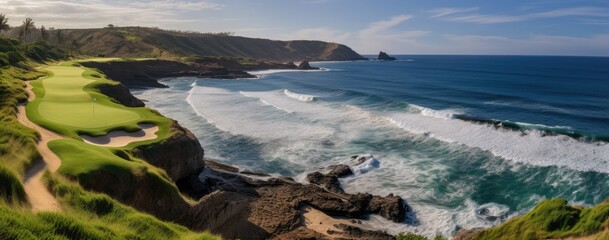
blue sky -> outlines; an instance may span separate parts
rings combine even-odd
[[[78,28],[101,27],[109,23],[120,26],[135,25],[207,32],[231,32],[243,36],[286,40],[297,39],[321,40],[344,43],[361,53],[375,53],[381,50],[396,54],[507,54],[562,55],[594,55],[609,56],[609,0],[581,0],[577,1],[557,0],[517,1],[448,1],[436,0],[407,1],[392,0],[382,1],[346,0],[224,0],[189,1],[185,0],[142,0],[138,1],[94,0],[75,1],[71,0],[0,0],[0,11],[10,18],[10,24],[17,25],[26,17],[32,17],[38,25],[63,28]]]

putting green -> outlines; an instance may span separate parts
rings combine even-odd
[[[38,107],[41,116],[51,121],[82,129],[95,128],[103,128],[109,125],[128,125],[133,122],[142,119],[140,115],[131,111],[111,107],[101,104],[91,102],[79,103],[42,102]]]
[[[47,66],[42,69],[48,71],[48,77],[30,82],[36,95],[36,99],[27,105],[27,115],[32,121],[45,127],[76,139],[80,139],[80,135],[101,136],[115,130],[123,130],[129,132],[134,132],[140,130],[139,123],[150,123],[159,126],[160,130],[158,134],[161,139],[169,133],[170,120],[163,117],[158,113],[147,108],[129,108],[115,102],[107,96],[102,94],[97,90],[97,86],[105,84],[113,85],[118,83],[107,79],[99,72],[79,65],[74,62],[67,62],[57,65]]]

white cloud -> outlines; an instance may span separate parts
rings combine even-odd
[[[399,24],[412,18],[412,16],[410,15],[398,15],[400,16],[395,16],[388,20],[385,20],[371,23],[368,27],[360,31],[360,35],[367,35],[376,34],[391,28]]]
[[[355,51],[362,53],[374,53],[381,50],[386,51],[399,53],[406,47],[423,45],[418,39],[428,35],[429,31],[416,30],[406,31],[400,30],[396,30],[395,27],[411,19],[412,15],[398,15],[386,20],[377,21],[369,24],[360,30],[349,32],[340,31],[332,29],[326,27],[302,29],[289,34],[280,34],[279,37],[286,40],[300,39],[313,40],[318,40],[342,43],[354,48]]]
[[[18,25],[27,17],[33,18],[36,23],[44,25],[65,28],[79,28],[100,27],[106,24],[111,23],[120,26],[162,26],[167,24],[180,23],[197,22],[202,20],[185,17],[181,13],[190,11],[211,10],[221,9],[222,5],[206,1],[159,0],[127,2],[123,1],[99,0],[84,1],[62,0],[38,0],[34,1],[14,0],[4,2],[0,1],[0,11],[9,17],[11,25]]]
[[[475,11],[479,9],[479,7],[472,7],[470,8],[442,8],[434,9],[429,12],[433,14],[431,17],[432,18],[437,18],[455,14],[470,12]]]
[[[601,17],[609,17],[609,9],[605,8],[587,7],[578,7],[574,8],[567,8],[521,15],[469,15],[453,17],[448,17],[440,18],[455,22],[461,22],[481,24],[491,24],[500,23],[517,22],[534,19],[549,18],[553,18],[571,16]]]
[[[358,32],[358,38],[352,44],[357,51],[364,53],[375,53],[381,50],[396,53],[400,53],[404,51],[404,49],[413,46],[418,46],[422,44],[419,39],[429,34],[428,31],[417,30],[403,31],[393,29],[397,26],[411,19],[412,15],[399,15],[387,20],[380,21],[369,24],[368,27]]]

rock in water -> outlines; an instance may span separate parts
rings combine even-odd
[[[344,164],[340,164],[336,165],[331,165],[327,167],[331,174],[333,174],[337,177],[340,178],[348,176],[353,174],[353,172],[349,166]]]
[[[307,61],[303,61],[298,65],[298,69],[305,70],[315,70],[320,68],[310,66],[309,62]]]
[[[393,61],[398,60],[394,57],[389,56],[387,53],[386,53],[382,51],[381,50],[377,58],[379,60],[389,61]]]

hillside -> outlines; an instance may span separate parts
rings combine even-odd
[[[194,55],[205,56],[216,56],[241,57],[261,60],[285,62],[290,61],[325,61],[360,60],[365,59],[345,45],[318,41],[279,41],[233,36],[225,34],[209,34],[163,30],[154,28],[132,27],[112,27],[114,28],[90,29],[66,29],[61,31],[63,45],[68,46],[86,55],[96,56],[117,57],[186,57]],[[49,30],[50,42],[57,42],[56,30]],[[34,32],[30,38],[32,40],[36,39],[40,32]],[[14,38],[18,31],[14,30],[10,33]]]

